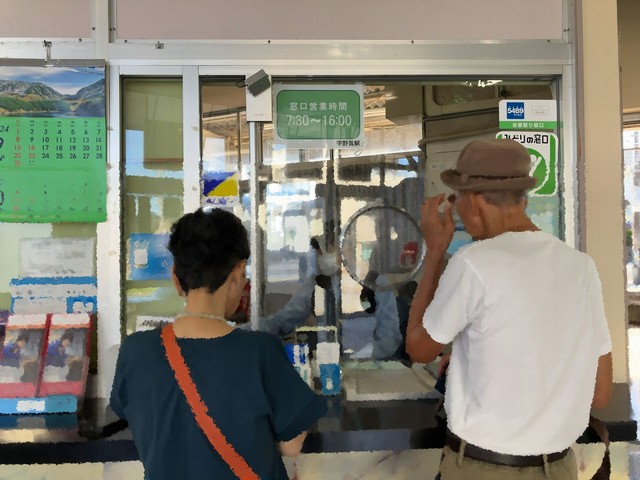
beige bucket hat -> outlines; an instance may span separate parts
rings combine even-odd
[[[537,180],[530,176],[531,158],[525,147],[516,141],[505,139],[497,139],[495,140],[477,140],[469,142],[461,151],[457,160],[456,169],[450,169],[441,173],[441,179],[446,186],[457,191],[473,191],[477,192],[499,190],[527,190],[535,186]]]

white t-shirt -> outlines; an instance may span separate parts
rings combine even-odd
[[[508,232],[494,238],[473,243],[461,249],[453,256],[441,278],[434,299],[424,314],[423,325],[433,339],[442,344],[454,342],[448,374],[445,404],[450,431],[470,443],[503,454],[530,455],[557,452],[569,447],[586,429],[594,391],[598,357],[611,351],[611,343],[604,311],[600,280],[592,259],[549,234],[542,232]]]

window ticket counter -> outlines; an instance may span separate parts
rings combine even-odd
[[[0,465],[52,464],[124,462],[138,460],[136,448],[126,424],[113,415],[103,401],[87,400],[78,414],[0,416]],[[398,451],[421,449],[439,449],[443,448],[446,424],[436,399],[350,402],[338,397],[327,397],[329,409],[327,414],[308,435],[303,448],[303,454],[330,453]],[[624,389],[615,387],[610,407],[599,414],[608,426],[611,442],[633,442],[636,438],[636,422],[631,420]],[[594,433],[587,429],[577,442],[583,444],[598,441]]]
[[[302,452],[317,453],[442,448],[446,426],[436,385],[438,365],[412,365],[403,349],[408,313],[425,252],[418,225],[422,198],[446,192],[438,174],[454,164],[460,150],[470,139],[508,137],[522,142],[531,152],[534,175],[538,181],[529,198],[528,213],[541,230],[573,242],[573,210],[566,205],[565,164],[561,154],[560,77],[450,78],[273,78],[273,122],[257,123],[248,119],[252,113],[240,78],[199,77],[198,82],[198,137],[185,144],[184,88],[182,77],[115,76],[122,102],[115,101],[114,115],[122,120],[113,131],[122,147],[121,171],[109,181],[109,195],[117,195],[119,224],[105,224],[96,247],[101,253],[113,246],[112,255],[98,255],[98,265],[118,294],[98,290],[99,311],[121,321],[98,324],[98,399],[86,399],[78,414],[0,417],[0,464],[104,462],[135,460],[138,455],[125,422],[116,419],[105,404],[115,359],[112,348],[122,337],[172,321],[184,308],[170,281],[171,260],[165,248],[170,225],[185,212],[199,208],[226,208],[242,218],[251,234],[250,286],[234,319],[244,328],[267,331],[282,338],[293,365],[317,392],[325,396],[330,410],[309,435]],[[600,416],[608,423],[612,442],[636,439],[635,422],[630,419],[627,386],[617,385],[611,407]],[[449,254],[471,241],[459,219]],[[549,115],[543,119],[526,119],[525,110],[534,103]],[[8,292],[0,299],[7,310],[12,303]],[[85,237],[94,238],[95,230],[79,228]],[[586,431],[582,443],[596,440]]]

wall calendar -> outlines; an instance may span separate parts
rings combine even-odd
[[[106,220],[106,164],[105,67],[18,67],[0,66],[0,222],[42,223],[59,222],[98,222]]]

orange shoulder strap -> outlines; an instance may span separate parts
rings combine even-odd
[[[208,408],[202,400],[191,377],[188,369],[176,340],[173,327],[170,323],[162,329],[161,335],[167,358],[177,381],[194,415],[196,422],[214,448],[228,465],[234,474],[241,480],[260,480],[243,458],[238,454],[219,429],[213,420],[208,414]]]

